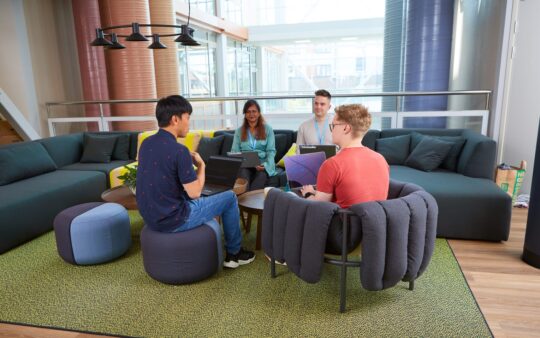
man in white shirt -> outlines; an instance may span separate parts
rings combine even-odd
[[[329,124],[332,120],[332,116],[329,116],[328,112],[331,107],[331,94],[327,91],[323,89],[315,91],[315,97],[313,107],[314,116],[308,120],[304,121],[299,127],[296,142],[297,146],[302,145],[314,145],[325,144],[332,145],[332,136],[329,128]],[[297,153],[299,153],[299,147],[297,147]]]

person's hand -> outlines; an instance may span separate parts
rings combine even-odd
[[[254,168],[258,171],[264,171],[265,169],[266,168],[262,165],[259,165]]]
[[[316,192],[316,191],[313,186],[314,185],[305,185],[300,189],[302,196],[304,196],[309,193],[313,194],[313,196]]]
[[[195,165],[195,166],[199,168],[199,167],[204,166],[205,163],[204,162],[199,154],[200,153],[195,152],[191,152],[192,159]]]

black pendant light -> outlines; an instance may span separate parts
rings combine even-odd
[[[139,23],[134,22],[134,23],[131,24],[132,28],[132,34],[131,34],[124,40],[129,41],[149,41],[144,35],[140,33]]]
[[[99,28],[97,28],[96,31],[96,39],[90,44],[93,46],[111,46],[112,44],[109,40],[105,39],[103,30]]]
[[[111,41],[112,45],[105,47],[108,49],[125,49],[126,47],[120,43],[119,42],[116,33],[111,33]]]
[[[160,42],[160,38],[158,34],[153,34],[153,43],[147,47],[150,49],[165,49],[168,47]]]

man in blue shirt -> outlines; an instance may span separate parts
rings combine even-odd
[[[157,231],[166,232],[177,232],[186,231],[211,221],[217,216],[222,216],[227,255],[223,265],[230,268],[235,268],[241,265],[251,263],[255,257],[253,252],[245,250],[241,247],[241,235],[239,219],[239,212],[236,195],[231,190],[207,197],[200,197],[205,181],[205,163],[197,152],[190,152],[188,148],[177,142],[177,137],[185,137],[189,130],[190,116],[192,112],[192,106],[186,99],[178,95],[173,95],[159,100],[156,107],[156,115],[159,131],[145,140],[140,147],[136,191],[136,197],[139,210],[144,220],[149,227]],[[193,163],[197,168],[196,172],[193,168]]]

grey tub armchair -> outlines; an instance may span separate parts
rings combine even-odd
[[[275,277],[275,261],[285,261],[292,272],[305,281],[315,283],[319,281],[324,262],[340,266],[340,312],[344,312],[346,303],[346,283],[347,267],[360,267],[362,287],[371,291],[381,290],[394,286],[400,281],[409,282],[409,290],[413,289],[415,280],[424,272],[432,256],[435,243],[438,208],[435,199],[420,187],[413,184],[391,181],[387,200],[362,203],[354,205],[347,209],[341,209],[334,203],[309,201],[275,189],[270,190],[265,201],[263,216],[263,250],[271,259],[271,277]],[[342,216],[342,250],[340,259],[325,256],[326,237],[331,219],[337,214]],[[350,232],[361,237],[361,260],[349,260],[347,253]],[[353,232],[352,228],[361,229]]]

